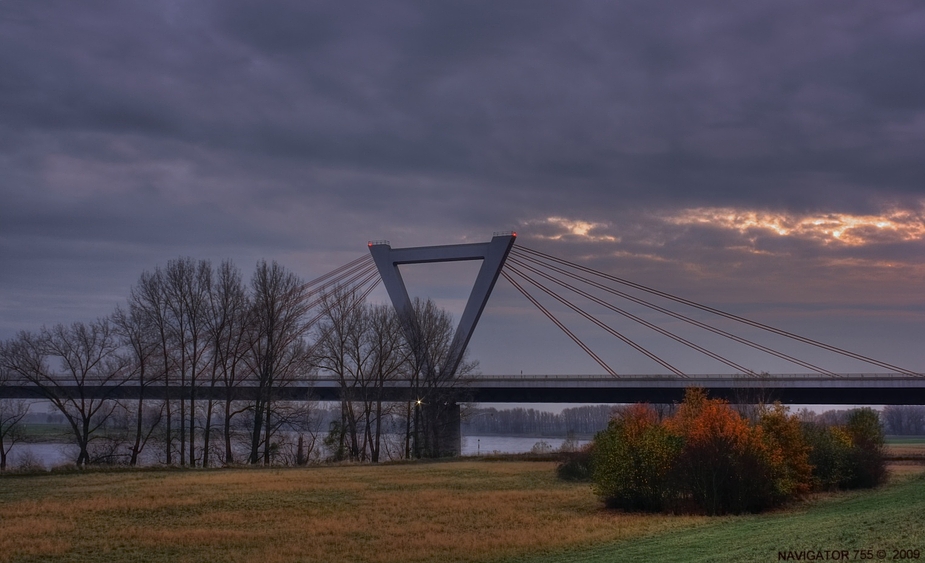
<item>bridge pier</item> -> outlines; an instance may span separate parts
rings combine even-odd
[[[424,449],[429,450],[433,457],[453,457],[461,455],[461,417],[459,404],[454,401],[438,405],[424,405],[423,410],[424,417],[429,423],[428,435],[425,439]]]

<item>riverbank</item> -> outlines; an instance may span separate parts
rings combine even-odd
[[[462,449],[461,454],[465,457],[530,453],[545,454],[559,451],[569,441],[564,438],[527,436],[463,436],[461,442]],[[14,469],[25,468],[31,470],[52,468],[73,463],[76,458],[77,450],[73,444],[62,442],[62,438],[59,434],[55,440],[47,439],[38,439],[16,444],[11,452],[10,460],[10,468]],[[149,446],[142,457],[142,465],[159,465],[157,456],[162,453],[156,446]],[[581,447],[588,440],[572,440],[567,447]],[[321,460],[328,456],[329,452],[319,453],[314,457]],[[317,447],[322,448],[323,436],[319,436],[316,440]],[[47,438],[55,435],[47,432],[37,436]]]

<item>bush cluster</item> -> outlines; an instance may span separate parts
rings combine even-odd
[[[884,438],[877,413],[868,408],[851,411],[845,426],[829,426],[813,423],[804,426],[804,433],[811,448],[809,460],[813,467],[813,487],[817,490],[829,490],[863,488],[873,487],[883,482],[886,476],[884,452]]]
[[[595,490],[609,507],[628,510],[694,512],[712,515],[763,511],[800,497],[813,490],[875,486],[884,480],[883,437],[877,414],[868,408],[854,411],[845,427],[805,427],[781,405],[762,409],[757,421],[753,423],[743,417],[724,401],[710,398],[701,389],[690,389],[674,415],[662,421],[649,405],[635,405],[622,410],[594,440],[591,469]],[[560,465],[560,475],[568,464]]]
[[[592,468],[592,463],[594,447],[592,442],[576,450],[566,450],[561,453],[560,457],[560,461],[557,467],[557,478],[567,481],[590,481],[593,475]]]

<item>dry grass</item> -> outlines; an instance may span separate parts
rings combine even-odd
[[[639,536],[698,524],[702,517],[657,517],[603,512],[587,486],[556,482],[552,463],[504,462],[458,462],[432,464],[370,467],[357,466],[282,470],[247,470],[89,474],[8,478],[0,479],[0,561],[129,561],[258,561],[265,563],[296,561],[479,561],[521,553],[535,553]]]
[[[102,473],[0,478],[0,561],[216,561],[272,563],[298,561],[362,561],[379,563],[415,561],[480,561],[572,549],[709,524],[709,518],[614,513],[603,510],[587,485],[555,481],[553,463],[465,461],[414,465],[329,467],[293,469]],[[897,479],[923,470],[923,465],[895,466]]]
[[[920,462],[912,461],[900,461],[888,463],[888,469],[891,482],[917,476],[925,473],[925,465]]]
[[[895,457],[920,458],[925,459],[925,440],[921,437],[896,437],[888,440],[885,450],[888,456]]]

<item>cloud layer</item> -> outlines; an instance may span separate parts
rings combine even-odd
[[[324,3],[320,2],[61,2],[5,2],[0,13],[0,315],[0,337],[49,323],[106,315],[143,271],[177,256],[236,260],[246,272],[258,258],[276,259],[307,278],[324,272],[365,252],[365,240],[385,238],[400,246],[484,240],[495,230],[517,229],[521,243],[718,305],[741,308],[813,331],[871,318],[879,335],[868,352],[898,353],[891,343],[923,328],[925,158],[925,9],[917,2],[615,2]],[[515,368],[484,340],[475,340],[486,370]],[[497,297],[498,311],[508,311],[505,291]],[[921,365],[922,356],[905,352],[906,360]]]

